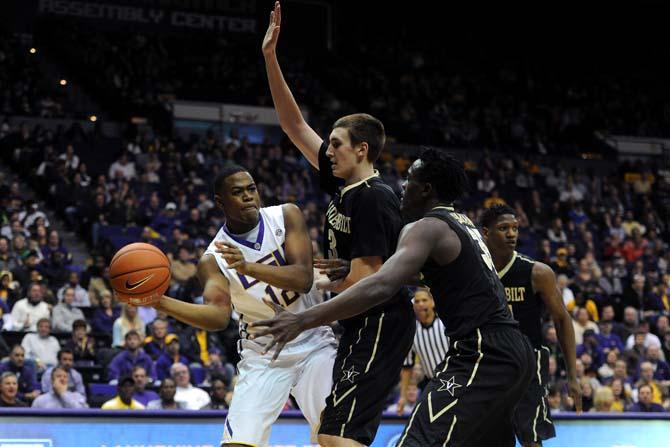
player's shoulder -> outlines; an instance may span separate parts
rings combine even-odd
[[[398,198],[393,189],[380,178],[378,177],[374,177],[367,180],[357,188],[357,197],[359,201],[364,201],[387,202],[394,203],[399,202]]]
[[[528,256],[527,255],[517,252],[516,257],[516,262],[520,264],[529,264],[533,265],[538,263],[539,262]]]

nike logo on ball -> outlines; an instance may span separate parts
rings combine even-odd
[[[145,283],[149,280],[155,275],[153,274],[152,274],[137,282],[133,283],[131,283],[127,280],[126,279],[125,286],[128,291],[129,290],[133,290],[139,287]]]

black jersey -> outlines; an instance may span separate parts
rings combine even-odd
[[[399,235],[403,225],[401,216],[399,199],[388,185],[383,182],[377,174],[350,185],[343,186],[344,182],[333,175],[331,163],[325,154],[329,143],[324,141],[319,152],[319,169],[320,183],[323,190],[331,195],[331,200],[327,208],[324,232],[323,251],[329,259],[339,258],[347,260],[369,256],[380,256],[384,262],[395,252]],[[404,287],[393,300],[369,311],[365,315],[375,312],[387,306],[392,306],[399,300],[409,302],[409,294]]]
[[[445,221],[458,236],[461,243],[461,251],[457,258],[449,264],[441,266],[430,258],[422,268],[423,279],[430,288],[436,304],[437,312],[443,320],[449,337],[456,341],[476,330],[489,325],[503,325],[518,326],[511,314],[506,302],[504,289],[496,273],[491,256],[478,230],[468,217],[455,211],[450,207],[437,207],[424,216],[432,217]]]
[[[505,289],[507,301],[511,308],[513,316],[519,323],[521,331],[528,337],[534,348],[540,349],[542,345],[542,318],[544,314],[544,303],[541,297],[534,290],[532,280],[532,272],[535,261],[515,251],[511,260],[498,274]]]

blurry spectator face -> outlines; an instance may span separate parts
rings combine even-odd
[[[608,352],[607,357],[607,364],[611,366],[615,366],[618,359],[618,355],[616,351],[612,350]]]
[[[212,396],[216,401],[220,402],[225,401],[226,395],[228,391],[225,383],[221,380],[216,379],[213,383],[212,386]]]
[[[639,389],[638,394],[640,403],[641,403],[648,406],[652,403],[652,392],[651,387],[647,386],[641,386]]]
[[[636,290],[640,291],[644,289],[645,281],[645,277],[642,275],[635,275],[633,282],[633,286],[632,287]]]
[[[0,395],[5,401],[9,402],[13,402],[16,398],[18,391],[18,382],[16,376],[12,375],[8,375],[0,381]]]
[[[25,352],[23,348],[19,346],[15,346],[11,352],[9,357],[12,364],[21,369],[24,365],[25,359]]]
[[[132,396],[135,391],[135,386],[131,381],[126,381],[118,387],[119,396],[122,401],[128,405],[132,400]]]
[[[429,317],[434,314],[434,310],[435,304],[433,299],[430,293],[425,290],[420,289],[416,291],[414,298],[414,304],[413,304],[415,313],[418,319],[422,321],[427,321]]]
[[[15,235],[13,239],[13,243],[15,250],[19,251],[25,249],[26,245],[25,237],[21,235]]]
[[[50,322],[47,320],[43,320],[39,322],[37,327],[38,331],[38,335],[43,338],[49,336],[51,327],[50,326]]]
[[[604,386],[598,389],[595,394],[594,402],[595,406],[595,410],[601,412],[609,412],[613,403],[614,397],[612,391],[609,387]]]
[[[133,319],[137,316],[138,310],[137,312],[137,307],[131,304],[126,304],[125,310],[126,314],[126,315],[129,319]]]
[[[607,336],[611,335],[612,325],[608,320],[601,320],[601,322],[599,325],[601,334]]]
[[[255,225],[258,221],[259,217],[260,199],[256,185],[251,175],[247,172],[238,172],[227,177],[219,191],[216,192],[215,199],[217,206],[224,210],[227,219],[244,224],[251,225]]]
[[[137,350],[140,346],[141,344],[141,340],[138,334],[130,334],[125,338],[126,346],[129,350],[133,351]]]
[[[588,398],[594,397],[593,396],[593,389],[589,380],[583,380],[581,384],[583,397]]]
[[[647,382],[651,382],[653,379],[653,367],[651,363],[647,362],[643,362],[640,367],[640,376],[643,380]]]
[[[616,398],[623,397],[623,385],[621,380],[620,379],[616,379],[614,380],[613,380],[610,386],[611,386],[613,393],[613,394]]]
[[[71,305],[74,300],[75,296],[75,292],[73,288],[69,287],[68,286],[63,293],[63,303],[67,305]]]
[[[165,321],[161,320],[155,320],[152,324],[152,329],[154,338],[162,340],[165,336],[167,333],[167,324]]]
[[[188,262],[191,258],[191,254],[187,248],[183,247],[179,249],[179,260],[183,262]]]
[[[555,344],[557,343],[557,335],[555,327],[551,326],[547,328],[546,337],[548,343]]]
[[[58,368],[53,371],[52,376],[52,384],[60,384],[67,388],[69,379],[68,374],[67,372],[60,368]]]
[[[407,390],[407,401],[410,403],[416,403],[418,399],[419,392],[418,391],[418,387],[415,385],[410,385]]]
[[[654,362],[658,362],[660,358],[660,349],[658,346],[654,345],[650,345],[647,349],[647,357],[650,361]]]
[[[623,360],[617,360],[615,364],[614,372],[616,377],[625,378],[627,375],[627,369],[626,362]]]
[[[200,214],[197,208],[194,208],[190,210],[190,219],[194,221],[196,221],[200,219]]]
[[[75,340],[81,341],[82,340],[86,337],[86,333],[87,329],[85,327],[77,326],[73,331],[73,335]]]
[[[556,391],[550,393],[547,397],[548,403],[551,409],[556,410],[560,410],[561,402],[561,397],[560,392]]]
[[[636,325],[637,323],[637,310],[632,307],[626,307],[624,311],[624,322],[629,325]]]
[[[147,382],[147,376],[146,371],[142,368],[137,368],[133,371],[132,376],[135,382],[135,389],[139,392],[143,392],[146,386]]]
[[[664,315],[660,315],[662,316],[659,316],[656,323],[657,333],[662,336],[662,335],[666,333],[666,332],[670,326],[670,323],[668,317]]]
[[[75,286],[78,284],[79,280],[78,274],[75,272],[71,272],[68,277],[70,285]]]
[[[41,286],[37,284],[35,284],[31,286],[28,297],[31,303],[36,304],[42,301],[43,294]]]
[[[634,345],[638,347],[643,348],[645,343],[645,334],[641,333],[636,333],[634,336]]]
[[[608,305],[608,306],[603,307],[601,320],[608,321],[612,321],[614,318],[614,311],[613,307]]]
[[[550,376],[554,376],[556,375],[557,367],[557,362],[555,356],[554,357],[553,355],[549,357],[549,362],[548,366],[549,374]]]
[[[578,359],[580,358],[576,359],[576,373],[577,377],[583,377],[585,371],[584,366],[584,365],[580,359]]]
[[[587,324],[589,320],[589,316],[588,311],[584,308],[580,308],[578,311],[577,317],[577,321],[583,326]]]
[[[112,305],[112,297],[110,293],[102,293],[101,296],[101,306],[106,309],[111,307]]]
[[[180,345],[178,339],[175,339],[169,343],[166,349],[168,353],[172,356],[177,356],[175,355],[179,354],[180,349]]]
[[[181,364],[176,364],[173,368],[172,375],[178,387],[188,387],[190,383],[190,374],[188,369],[185,365]]]
[[[165,378],[161,383],[159,390],[160,397],[163,401],[172,402],[176,393],[176,385],[174,380],[170,378]]]
[[[68,371],[72,368],[74,361],[73,353],[67,352],[62,352],[59,357],[58,362],[59,360],[59,366],[67,371]]]
[[[95,197],[95,203],[96,207],[101,208],[105,205],[105,196],[102,194],[97,194]]]
[[[3,254],[8,252],[9,246],[7,239],[3,237],[4,238],[0,238],[0,253],[4,253]]]
[[[581,360],[583,365],[584,369],[587,370],[592,366],[593,360],[592,362],[592,357],[587,353],[583,353],[580,357]]]

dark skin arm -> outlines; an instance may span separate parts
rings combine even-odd
[[[313,286],[312,246],[302,212],[298,207],[292,204],[287,204],[282,206],[286,233],[285,239],[286,243],[285,254],[288,265],[277,266],[251,262],[246,262],[244,256],[238,247],[223,243],[216,242],[217,252],[221,253],[231,269],[281,289],[303,293],[309,292]]]
[[[540,295],[555,325],[558,339],[564,356],[568,377],[568,386],[570,395],[574,399],[576,411],[580,414],[582,410],[581,395],[581,388],[576,375],[576,346],[574,330],[571,318],[565,306],[560,292],[557,285],[555,275],[552,269],[543,263],[535,262],[532,272],[532,280],[534,291]]]
[[[266,352],[276,344],[277,348],[273,358],[276,358],[285,345],[305,330],[323,325],[333,321],[346,319],[357,315],[392,298],[399,289],[418,273],[428,258],[434,253],[433,259],[441,265],[447,264],[457,257],[460,252],[460,242],[456,234],[442,221],[432,218],[425,218],[417,222],[406,226],[401,234],[395,254],[385,262],[379,271],[359,281],[333,299],[298,314],[289,313],[274,303],[266,301],[278,314],[272,319],[255,322],[252,326],[266,328],[259,331],[255,337],[271,334],[274,340],[265,348]]]
[[[183,322],[195,327],[209,331],[223,330],[228,326],[232,309],[228,282],[220,271],[213,255],[204,255],[198,265],[197,276],[204,289],[203,294],[205,305],[188,303],[167,296],[163,296],[159,302],[154,307]]]

